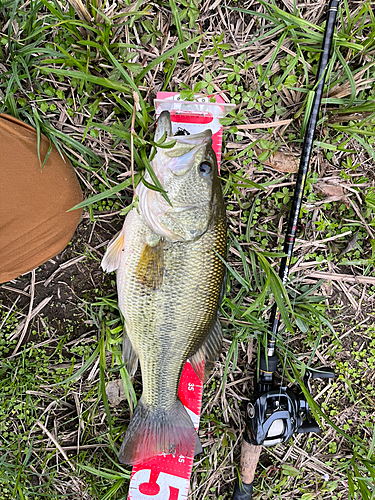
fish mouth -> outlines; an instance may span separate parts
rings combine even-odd
[[[197,134],[183,135],[177,135],[179,136],[174,135],[169,137],[168,139],[171,140],[177,140],[178,142],[187,143],[189,144],[194,143],[198,144],[202,141],[206,141],[212,138],[212,131],[211,129],[207,129]]]

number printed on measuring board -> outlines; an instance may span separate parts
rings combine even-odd
[[[155,482],[151,482],[151,475],[152,471],[149,469],[142,469],[135,473],[132,479],[132,487],[137,490],[137,500],[150,500],[151,498],[154,500],[182,500],[187,493],[189,486],[189,480],[185,478],[180,477],[163,472],[160,472],[157,477]]]

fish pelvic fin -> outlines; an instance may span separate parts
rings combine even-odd
[[[211,331],[200,348],[198,350],[189,360],[195,372],[202,382],[205,383],[208,379],[221,350],[222,344],[222,338],[223,338],[221,326],[219,319],[217,318]]]
[[[122,350],[122,359],[130,376],[134,375],[137,369],[138,363],[138,356],[134,349],[132,344],[127,334],[125,324],[124,327],[123,333]]]
[[[102,260],[101,265],[104,271],[109,272],[115,271],[119,267],[123,248],[124,240],[124,234],[121,230],[111,241],[108,245],[106,252]]]
[[[146,462],[161,453],[171,453],[186,456],[192,456],[196,445],[197,435],[191,420],[180,400],[177,400],[171,409],[167,410],[159,408],[153,409],[147,407],[141,398],[139,401],[129,425],[122,444],[120,450],[118,458],[121,463],[132,465]]]
[[[156,245],[152,246],[146,242],[143,247],[141,255],[136,271],[136,275],[139,281],[145,286],[156,291],[161,285],[163,280],[164,262],[163,245],[163,241],[161,238]]]

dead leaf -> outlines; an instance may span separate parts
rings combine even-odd
[[[323,182],[318,182],[314,185],[314,189],[325,197],[325,202],[342,201],[347,206],[349,206],[349,202],[347,197],[344,192],[344,190],[341,185],[325,183]]]
[[[106,387],[106,393],[108,400],[110,404],[115,406],[119,405],[122,401],[126,399],[126,395],[124,389],[122,379],[116,379],[118,380],[110,381]]]
[[[350,251],[355,249],[357,246],[357,242],[359,231],[357,231],[354,235],[354,237],[350,240],[345,248],[339,255],[339,257],[343,256],[345,254]]]
[[[314,184],[314,188],[323,195],[326,196],[331,196],[344,197],[344,193],[343,189],[340,185],[336,185],[320,182],[316,182],[318,183]]]
[[[266,165],[276,170],[286,173],[297,173],[298,169],[298,164],[293,155],[289,155],[284,153],[280,151],[275,152],[267,161],[263,162],[265,166]]]

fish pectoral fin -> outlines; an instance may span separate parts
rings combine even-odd
[[[160,240],[155,246],[151,246],[147,243],[144,244],[140,259],[136,271],[137,279],[144,285],[152,289],[157,289],[161,286],[163,279],[164,264],[163,245],[163,240]]]
[[[122,350],[122,359],[130,376],[134,376],[138,366],[138,356],[134,349],[132,344],[127,334],[125,326],[124,327],[123,335]]]
[[[108,245],[106,252],[102,260],[101,266],[105,272],[111,272],[115,270],[119,267],[124,241],[124,234],[121,230],[111,241]]]
[[[217,318],[212,329],[202,345],[194,355],[189,360],[198,377],[204,382],[208,380],[210,373],[214,366],[214,364],[220,353],[222,345],[222,338],[223,338],[221,326],[219,319]]]

